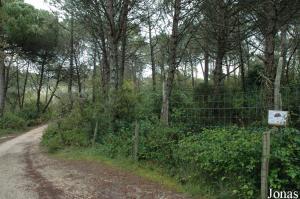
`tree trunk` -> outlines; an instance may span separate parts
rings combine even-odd
[[[24,103],[26,92],[27,83],[28,79],[29,69],[29,61],[28,64],[26,71],[24,83],[23,87],[22,96],[21,103],[21,107],[19,108],[23,109],[24,105]]]
[[[241,23],[240,20],[237,22],[239,22],[238,27],[238,40],[239,56],[239,63],[240,67],[239,65],[241,76],[241,83],[242,91],[245,92],[246,92],[245,79],[245,66],[244,59],[243,46],[243,42],[242,33],[240,27],[241,27]],[[239,18],[240,18],[240,12],[239,14]]]
[[[96,101],[96,84],[97,68],[97,46],[96,43],[94,47],[93,62],[93,69],[92,84],[92,102],[95,103]]]
[[[46,61],[44,57],[41,65],[40,73],[39,76],[40,74],[39,80],[37,92],[37,99],[36,103],[37,113],[40,113],[41,109],[41,94],[43,83],[44,74]]]
[[[282,65],[283,69],[282,67],[282,73],[285,69],[286,73],[286,78],[287,78],[285,82],[288,82],[288,73],[289,69],[287,57],[288,45],[287,36],[287,32],[288,26],[286,25],[284,25],[281,30],[281,55],[283,60]]]
[[[224,41],[219,41],[218,43],[218,47],[217,54],[216,63],[214,71],[214,80],[215,94],[219,94],[222,84],[223,76],[222,78],[223,72],[223,59],[225,55],[225,46]]]
[[[125,68],[126,58],[127,40],[127,31],[128,13],[128,7],[129,1],[128,0],[124,0],[123,14],[123,18],[121,22],[119,23],[123,23],[121,25],[121,30],[120,30],[122,34],[121,36],[122,40],[121,49],[121,62],[119,76],[119,86],[121,87],[123,86],[124,78]]]
[[[277,18],[276,13],[276,9],[273,1],[268,1],[263,5],[263,9],[268,13],[265,17],[260,20],[265,20],[265,27],[262,27],[265,45],[264,46],[264,55],[265,75],[264,84],[265,102],[267,107],[269,108],[273,107],[274,103],[273,102],[274,98],[273,93],[274,95],[274,85],[273,85],[275,77],[276,72],[275,69],[274,50],[275,52],[275,39],[277,31],[276,24],[276,20]]]
[[[162,88],[162,93],[163,91],[162,96],[163,100],[162,103],[161,118],[161,122],[166,125],[170,124],[169,123],[169,97],[167,93],[168,91],[166,87],[166,81],[163,81]]]
[[[204,82],[206,86],[208,86],[209,70],[209,54],[207,50],[205,50],[204,55],[204,62],[205,60],[204,66],[205,64],[204,69]]]
[[[118,43],[116,43],[112,37],[110,40],[110,47],[111,45],[110,54],[110,61],[112,65],[111,66],[111,71],[110,84],[111,82],[110,90],[112,90],[113,91],[118,89],[118,71],[119,67],[118,50]]]
[[[241,77],[241,81],[242,91],[245,92],[246,92],[245,79],[245,68],[243,55],[241,51],[240,52],[240,63]]]
[[[192,87],[194,90],[195,86],[194,71],[194,67],[193,62],[191,54],[189,58],[190,58],[191,73],[192,81]]]
[[[107,99],[108,95],[109,88],[110,82],[110,66],[108,54],[107,49],[107,45],[104,32],[101,28],[100,36],[99,34],[100,40],[102,42],[98,43],[98,44],[101,49],[102,53],[102,57],[99,50],[98,52],[97,50],[98,59],[101,67],[101,78],[102,90],[104,98]]]
[[[273,93],[272,91],[274,90],[273,85],[275,73],[274,72],[274,64],[275,66],[274,59],[275,39],[275,35],[271,33],[269,34],[267,34],[265,38],[265,58],[264,62],[265,66],[265,75],[266,77],[264,85],[265,87],[265,100],[266,104],[268,107],[272,107],[273,105]]]
[[[44,107],[42,112],[45,113],[50,105],[52,101],[54,96],[55,96],[55,92],[57,91],[59,84],[60,80],[60,76],[62,68],[62,65],[64,64],[61,64],[58,69],[57,74],[57,78],[56,83],[53,90],[52,91],[49,99],[46,103],[45,107]]]
[[[17,87],[17,91],[18,103],[20,110],[21,108],[21,100],[20,85],[19,70],[19,63],[17,60],[16,67],[16,73]]]
[[[4,113],[5,103],[5,66],[4,62],[5,58],[5,54],[3,50],[1,48],[0,51],[0,117],[2,117]]]
[[[227,82],[230,78],[230,64],[231,64],[229,60],[227,60],[231,58],[226,58],[226,72]]]
[[[77,80],[78,90],[79,97],[82,98],[82,87],[81,74],[80,67],[78,61],[77,56],[74,56],[75,65],[76,71]]]
[[[119,61],[119,56],[118,47],[119,41],[117,37],[117,36],[115,21],[114,2],[115,1],[107,1],[107,5],[109,25],[109,36],[108,38],[110,50],[110,61],[111,65],[110,90],[110,95],[116,90],[118,89],[118,81]],[[113,98],[113,96],[109,97],[112,98]],[[112,100],[111,98],[110,101]]]
[[[119,74],[119,81],[118,86],[121,88],[123,85],[125,73],[125,68],[126,54],[127,38],[127,33],[126,31],[122,37],[121,58],[121,62]]]
[[[72,92],[73,80],[74,60],[74,21],[73,12],[71,18],[70,41],[70,58],[69,75],[68,89],[69,101],[70,105],[69,110],[71,110],[73,106],[73,96]]]
[[[241,79],[241,83],[242,91],[245,92],[246,92],[245,79],[245,67],[244,60],[243,51],[241,38],[238,39],[240,40],[239,43],[240,41],[239,46],[239,61],[240,67]]]
[[[165,54],[163,50],[160,51],[162,51],[161,54],[162,52],[161,61],[160,68],[161,74],[160,78],[161,86],[165,80]]]
[[[8,65],[8,66],[5,67],[5,85],[4,96],[5,100],[7,96],[7,93],[9,85],[10,77],[10,73],[11,65],[13,61],[13,56],[12,56]]]
[[[49,90],[50,84],[49,83],[50,81],[49,74],[47,71],[46,75],[47,77],[46,90],[45,103],[47,103],[48,99]]]
[[[279,62],[277,68],[276,76],[274,84],[274,106],[275,110],[280,110],[282,109],[282,105],[280,89],[281,80],[283,65],[283,57],[280,57]]]
[[[139,141],[139,124],[137,120],[135,122],[134,138],[134,153],[133,157],[134,155],[134,160],[137,161],[138,161],[138,157]]]
[[[177,66],[177,49],[178,45],[179,25],[181,6],[181,0],[175,0],[174,7],[174,11],[173,22],[171,39],[170,44],[170,64],[169,68],[166,82],[163,87],[163,100],[161,114],[161,122],[166,125],[169,125],[169,100],[171,96],[175,74]]]
[[[220,90],[222,85],[223,75],[223,60],[226,53],[226,32],[225,28],[226,28],[225,10],[225,6],[223,0],[222,1],[218,1],[217,7],[216,8],[218,12],[217,20],[218,24],[217,31],[217,50],[216,63],[214,72],[214,76],[213,80],[214,80],[215,93],[217,96],[220,92]]]
[[[283,70],[285,67],[286,62],[287,44],[287,27],[286,25],[282,28],[281,33],[281,56],[280,56],[277,68],[275,80],[274,85],[274,106],[275,110],[282,110],[282,102],[280,90],[281,84],[281,79]]]
[[[152,76],[152,86],[154,92],[156,89],[156,69],[154,53],[154,47],[152,39],[152,28],[151,19],[149,11],[148,12],[148,25],[149,39],[150,55],[151,64]]]

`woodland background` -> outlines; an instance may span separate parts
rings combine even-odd
[[[102,156],[119,159],[131,159],[154,168],[160,168],[178,181],[192,195],[205,195],[212,198],[255,198],[259,195],[261,155],[261,133],[267,129],[267,109],[289,110],[289,126],[272,135],[272,149],[269,184],[271,188],[282,190],[300,190],[300,134],[298,130],[300,126],[300,81],[300,23],[300,2],[287,0],[210,0],[154,0],[150,1],[130,0],[81,0],[49,1],[56,10],[52,11],[39,10],[19,0],[0,0],[0,135],[23,130],[28,127],[52,121],[41,142],[50,152]]]

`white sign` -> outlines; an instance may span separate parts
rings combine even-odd
[[[288,113],[287,111],[281,111],[269,110],[268,117],[268,123],[269,125],[278,126],[286,126],[287,123]]]

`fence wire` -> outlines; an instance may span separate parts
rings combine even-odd
[[[204,95],[200,95],[191,90],[182,90],[180,95],[184,95],[188,99],[192,99],[189,103],[184,103],[180,100],[176,100],[176,96],[173,96],[174,100],[171,105],[171,122],[175,124],[182,123],[189,125],[193,128],[205,128],[219,126],[225,126],[236,125],[240,126],[261,125],[267,124],[267,115],[268,110],[272,110],[273,108],[265,103],[265,96],[262,90],[257,89],[249,92],[227,91],[217,95],[212,94]],[[294,85],[284,86],[281,88],[282,102],[282,106],[283,110],[289,111],[289,125],[293,127],[300,128],[300,84],[292,84]]]

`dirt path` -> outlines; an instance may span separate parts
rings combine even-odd
[[[77,199],[130,199],[186,199],[184,196],[163,188],[159,185],[148,181],[129,173],[124,172],[119,170],[110,168],[107,166],[94,163],[78,161],[63,161],[50,158],[39,151],[39,143],[43,132],[47,126],[42,126],[20,136],[6,142],[0,144],[0,199]]]

